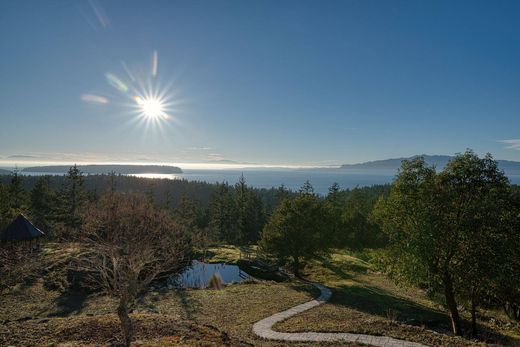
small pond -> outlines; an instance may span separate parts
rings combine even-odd
[[[220,276],[224,284],[234,283],[238,283],[250,278],[248,274],[240,269],[237,265],[233,265],[222,263],[205,263],[200,261],[194,260],[190,267],[186,268],[181,274],[170,279],[172,283],[176,286],[184,288],[206,288],[211,278],[215,275]]]

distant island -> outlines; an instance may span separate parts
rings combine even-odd
[[[158,174],[176,174],[183,173],[181,168],[174,166],[152,165],[110,165],[78,165],[78,167],[84,174],[105,174],[113,172],[117,174],[143,174],[147,173]],[[38,166],[25,168],[20,171],[25,172],[33,172],[55,174],[66,174],[71,167],[68,165],[57,165],[55,166]]]
[[[0,169],[0,175],[8,175],[12,173],[11,171],[3,169]]]
[[[354,164],[345,164],[340,166],[339,169],[342,170],[356,171],[369,170],[395,171],[399,169],[403,160],[410,160],[419,156],[413,156],[411,157],[396,158],[372,161]],[[428,165],[434,165],[438,170],[442,170],[453,157],[445,155],[422,155]],[[497,160],[500,169],[504,171],[507,174],[520,174],[520,162],[504,160]]]

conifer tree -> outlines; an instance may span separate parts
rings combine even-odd
[[[30,213],[33,224],[48,234],[51,228],[52,221],[55,217],[56,208],[55,203],[56,197],[54,192],[50,187],[50,180],[49,176],[41,176],[37,181],[30,193]]]
[[[226,183],[219,183],[216,188],[210,199],[210,206],[209,210],[210,220],[210,226],[214,233],[221,239],[226,242],[233,243],[237,243],[238,239],[235,214],[235,206],[233,197],[229,185]]]
[[[276,257],[280,263],[290,265],[295,275],[300,275],[302,269],[305,265],[306,261],[314,257],[319,253],[328,251],[327,243],[323,241],[327,226],[324,208],[322,203],[317,195],[313,193],[313,187],[307,181],[294,199],[284,199],[275,211],[264,228],[260,242],[260,246],[261,250]]]
[[[70,167],[64,184],[59,194],[60,202],[61,221],[64,225],[66,230],[67,236],[71,236],[70,234],[81,226],[82,220],[80,212],[80,208],[86,203],[86,194],[83,186],[84,182],[83,174],[75,163],[75,166]]]

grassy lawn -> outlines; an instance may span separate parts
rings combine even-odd
[[[375,335],[383,335],[433,345],[471,346],[479,344],[468,340],[451,337],[449,318],[441,306],[426,297],[424,292],[416,288],[397,286],[385,276],[372,270],[367,262],[349,255],[344,251],[337,251],[328,258],[312,262],[305,270],[306,278],[325,284],[333,290],[333,296],[328,303],[278,324],[275,328],[281,331],[293,332],[302,331],[343,332],[363,333]],[[519,345],[518,329],[501,329],[497,326],[481,322],[480,327],[482,334],[481,338],[491,344]]]
[[[270,315],[311,299],[318,294],[313,286],[297,281],[282,283],[258,281],[227,286],[222,290],[174,290],[163,292],[151,292],[139,300],[131,314],[136,326],[136,338],[139,345],[150,346],[169,346],[178,344],[190,346],[278,346],[282,345],[301,346],[311,346],[317,343],[284,343],[260,340],[251,331],[253,323]],[[445,331],[448,323],[446,315],[435,303],[427,299],[421,291],[410,288],[404,289],[396,286],[384,276],[371,271],[370,266],[360,259],[338,252],[329,259],[323,259],[310,264],[305,271],[309,279],[322,282],[332,288],[334,293],[331,302],[301,314],[277,325],[276,329],[283,331],[312,331],[335,332],[339,331],[365,333],[403,338],[431,345],[463,346],[476,344],[467,340],[457,339],[430,330]],[[1,298],[0,306],[0,345],[110,345],[120,337],[114,300],[105,296],[95,295],[88,296],[80,292],[65,292],[57,286],[49,286],[47,281],[60,282],[59,271],[52,269],[51,262],[44,261],[45,266],[53,270],[46,276],[17,287]],[[234,247],[209,248],[205,261],[234,263],[240,258],[240,251]],[[63,260],[74,255],[74,247],[71,245],[62,249],[56,246],[44,250],[45,259]],[[322,343],[323,346],[339,345]],[[341,344],[345,346],[355,346],[355,344]],[[489,326],[492,331],[500,331]]]

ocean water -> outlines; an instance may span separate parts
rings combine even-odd
[[[237,183],[242,175],[243,175],[248,185],[258,188],[265,188],[278,187],[283,184],[286,188],[296,191],[308,180],[313,186],[316,193],[324,195],[328,193],[328,189],[335,181],[343,189],[382,184],[391,183],[395,176],[395,171],[372,170],[349,172],[338,170],[298,169],[228,169],[220,170],[184,169],[183,174],[138,174],[133,176],[141,177],[163,179],[185,179],[191,181],[201,181],[210,183],[225,182],[232,184]],[[520,184],[520,175],[510,175],[508,176],[512,184]],[[34,175],[42,175],[42,173],[28,173],[24,172],[21,174]]]
[[[286,188],[296,191],[308,180],[313,186],[315,192],[322,195],[326,195],[330,186],[334,183],[338,183],[341,189],[351,189],[357,187],[370,186],[378,184],[384,184],[391,183],[395,177],[395,172],[391,170],[386,171],[382,170],[370,170],[355,172],[347,172],[339,170],[315,170],[311,169],[293,170],[269,169],[255,170],[256,169],[240,170],[190,170],[186,169],[183,174],[144,174],[134,175],[139,177],[158,178],[183,179],[194,181],[202,181],[210,183],[225,182],[233,184],[237,183],[242,175],[248,185],[258,188],[265,188],[278,187],[283,184]],[[520,175],[509,175],[510,183],[520,184]]]
[[[243,174],[246,184],[254,187],[267,189],[283,185],[287,188],[296,191],[308,180],[313,186],[316,193],[321,194],[327,194],[329,187],[335,182],[339,184],[342,189],[349,188],[353,188],[357,186],[370,186],[376,184],[381,184],[390,183],[395,175],[390,172],[383,173],[379,172],[347,173],[334,171],[316,170],[287,170],[275,169],[269,170],[265,169],[261,170],[249,170],[186,170],[181,174],[166,175],[160,174],[140,174],[134,176],[153,178],[185,179],[191,181],[202,181],[210,183],[223,182],[234,184],[238,182]]]

